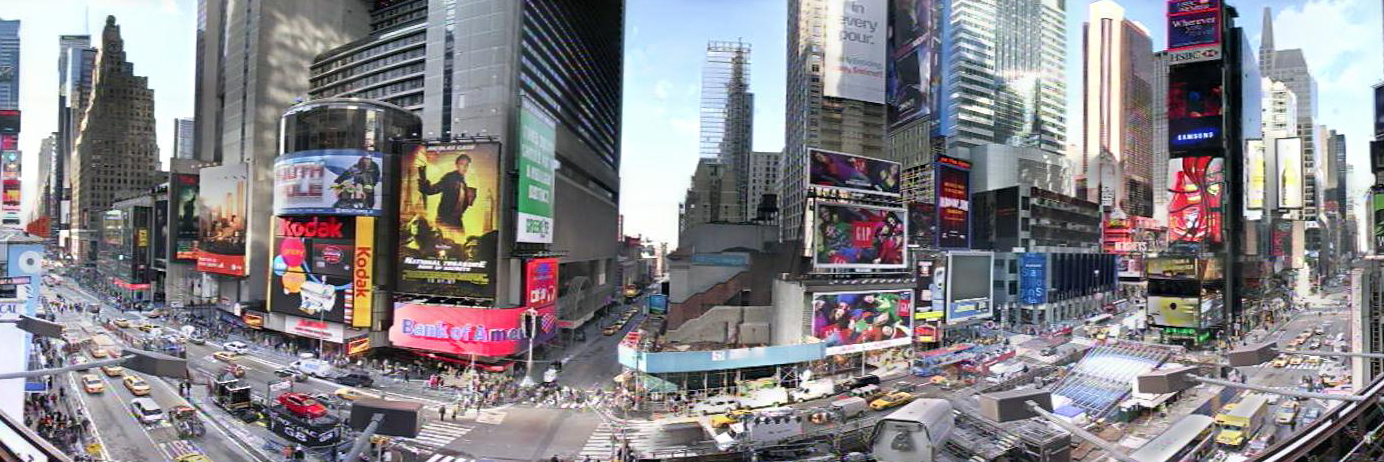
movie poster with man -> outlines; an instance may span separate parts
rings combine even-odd
[[[399,292],[485,299],[493,298],[493,281],[499,219],[498,209],[499,143],[467,143],[421,144],[408,151],[401,160],[399,253],[401,260],[398,278]]]
[[[814,266],[819,269],[850,268],[904,269],[907,229],[904,209],[822,202],[817,205],[814,226]]]
[[[809,149],[809,180],[811,185],[857,192],[896,196],[900,195],[900,164],[882,160],[817,149]]]
[[[326,214],[380,216],[383,210],[383,181],[386,176],[384,158],[382,153],[360,150],[335,149],[301,151],[285,154],[275,159],[274,202],[275,215],[300,214]]]
[[[863,351],[891,346],[895,343],[905,344],[911,340],[913,320],[913,296],[910,290],[891,291],[814,293],[812,298],[813,312],[813,336],[827,344],[827,355]]]

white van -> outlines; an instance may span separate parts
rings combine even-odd
[[[164,419],[164,414],[160,406],[152,399],[145,397],[136,398],[131,401],[131,411],[140,423],[151,424],[159,422]]]
[[[854,396],[850,396],[835,400],[830,404],[831,408],[840,414],[843,418],[848,419],[854,418],[864,414],[868,407],[867,401],[863,398]]]

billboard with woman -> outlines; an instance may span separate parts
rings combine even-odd
[[[827,355],[870,350],[905,344],[911,341],[913,300],[912,291],[908,290],[892,291],[814,293],[812,297],[814,319],[813,336],[827,343]]]

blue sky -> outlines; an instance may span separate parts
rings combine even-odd
[[[751,89],[756,93],[755,150],[780,150],[783,142],[785,68],[786,0],[632,0],[628,1],[621,212],[625,215],[625,234],[643,234],[657,240],[676,242],[677,212],[697,160],[697,125],[698,83],[706,41],[743,39],[754,45]],[[1257,51],[1264,6],[1272,7],[1275,20],[1275,39],[1278,49],[1303,48],[1321,93],[1319,122],[1346,134],[1351,163],[1357,166],[1351,192],[1358,191],[1370,184],[1367,151],[1371,119],[1370,86],[1383,76],[1380,2],[1376,0],[1310,0],[1230,1],[1242,14],[1238,20]],[[1088,1],[1067,1],[1069,117],[1069,139],[1078,140],[1080,135],[1081,27],[1086,18]],[[1155,50],[1166,48],[1163,0],[1125,0],[1126,16],[1144,24],[1152,33]]]

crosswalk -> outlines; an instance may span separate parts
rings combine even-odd
[[[606,422],[601,422],[588,438],[586,443],[578,455],[584,457],[588,456],[603,460],[611,457],[615,450],[623,441],[620,431]],[[628,435],[630,447],[637,453],[655,449],[657,445],[655,438],[660,430],[658,422],[640,421],[632,421],[625,425],[625,434]]]
[[[1296,365],[1290,364],[1280,367],[1275,367],[1270,364],[1264,364],[1252,366],[1253,367],[1264,369],[1287,369],[1310,370],[1319,370],[1323,369],[1322,365],[1310,365],[1304,362]]]
[[[426,460],[426,462],[479,462],[485,459],[475,459],[457,455],[449,455],[438,453],[436,453]]]
[[[447,422],[431,421],[424,425],[417,437],[411,438],[402,438],[403,441],[434,451],[447,445],[456,439],[465,435],[475,428],[473,425],[463,425]]]

